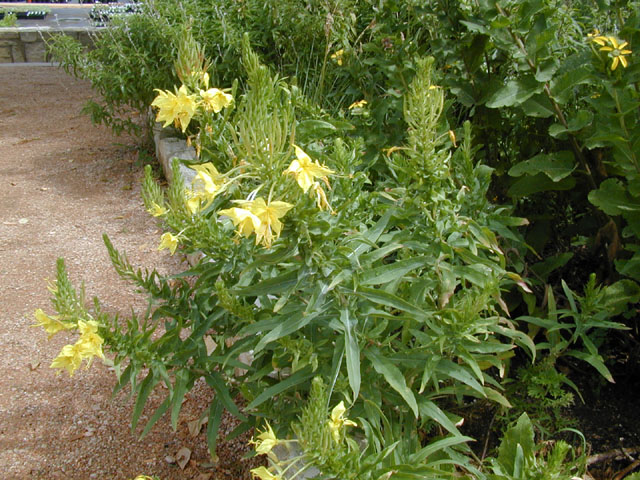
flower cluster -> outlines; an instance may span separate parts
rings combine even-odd
[[[255,245],[260,244],[267,248],[271,248],[273,242],[279,238],[283,228],[282,218],[294,207],[291,203],[257,197],[252,193],[246,200],[232,200],[237,206],[217,211],[217,215],[231,219],[238,236],[248,238],[255,233]],[[317,161],[313,161],[299,146],[293,145],[296,157],[282,174],[292,176],[303,193],[308,193],[315,202],[319,209],[334,212],[328,200],[323,184],[327,189],[331,188],[328,177],[335,172]],[[210,206],[216,197],[241,176],[233,177],[220,173],[211,162],[191,166],[197,173],[191,184],[191,188],[185,191],[185,200],[188,211],[193,215]],[[171,254],[175,253],[181,236],[167,232],[162,235],[159,250],[168,249]],[[154,216],[163,216],[168,212],[164,206],[152,203],[148,212]]]
[[[51,368],[66,369],[69,373],[71,377],[78,368],[79,368],[83,360],[87,360],[87,369],[90,365],[94,357],[105,358],[101,348],[104,340],[98,333],[98,323],[92,320],[85,321],[81,320],[77,320],[77,325],[70,322],[63,321],[57,316],[49,316],[40,309],[36,309],[34,315],[38,323],[32,325],[35,327],[43,327],[48,334],[50,339],[55,333],[64,330],[68,330],[77,328],[80,333],[80,337],[75,344],[64,346],[59,354],[53,361],[50,366]]]
[[[604,52],[612,59],[612,62],[610,68],[613,72],[620,63],[624,68],[628,67],[628,60],[626,56],[632,54],[631,50],[624,48],[628,46],[628,42],[619,40],[615,37],[611,36],[606,36],[600,35],[600,31],[596,30],[593,33],[588,35],[590,41],[600,46],[599,51]]]
[[[217,88],[208,88],[209,76],[205,73],[200,76],[205,89],[198,89],[197,93],[190,93],[186,85],[181,85],[180,88],[173,93],[169,91],[157,89],[158,94],[151,105],[159,110],[155,121],[164,122],[163,128],[173,124],[184,133],[200,106],[206,112],[210,112],[219,113],[222,109],[231,105],[233,101],[233,96]]]

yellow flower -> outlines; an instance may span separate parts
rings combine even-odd
[[[168,232],[161,235],[161,242],[157,250],[168,249],[172,255],[174,254],[179,242],[179,238]]]
[[[341,66],[343,65],[343,61],[344,51],[345,50],[341,49],[332,54],[330,58],[336,61],[339,66]]]
[[[202,200],[206,203],[205,208],[211,204],[217,195],[225,189],[224,176],[220,174],[212,163],[208,162],[206,164],[194,165],[190,167],[198,172],[191,184],[191,191],[187,191],[187,207],[193,215],[200,209]]]
[[[292,174],[301,188],[306,193],[313,183],[315,178],[320,178],[328,184],[327,175],[334,173],[334,171],[323,165],[320,165],[317,161],[313,162],[309,156],[300,148],[294,145],[296,155],[297,159],[292,161],[291,165],[282,174]]]
[[[322,187],[320,186],[319,182],[314,182],[311,188],[310,194],[312,197],[315,196],[317,207],[321,210],[329,210],[332,214],[335,213],[332,208],[327,199],[326,194]]]
[[[281,480],[282,477],[279,475],[275,475],[269,472],[266,467],[262,466],[250,470],[253,478],[258,478],[261,480]]]
[[[78,369],[82,361],[83,356],[80,347],[77,345],[66,345],[59,354],[53,361],[50,366],[50,368],[66,369],[71,377],[74,373]],[[58,374],[62,372],[57,372]]]
[[[355,422],[343,417],[346,410],[343,400],[332,410],[331,418],[328,422],[329,427],[335,441],[338,442],[340,441],[340,436],[341,430],[343,426],[358,426]]]
[[[74,328],[74,324],[66,323],[61,321],[58,316],[48,316],[42,309],[38,309],[33,313],[38,323],[31,326],[36,327],[43,327],[48,334],[50,338],[58,332],[62,330],[70,329]]]
[[[78,323],[78,328],[81,334],[80,338],[76,343],[76,348],[80,351],[82,358],[88,358],[90,361],[95,355],[104,360],[104,355],[102,351],[102,345],[104,340],[101,336],[97,334],[98,324],[94,321],[83,322],[81,319]]]
[[[357,108],[361,108],[365,107],[368,103],[365,99],[358,101],[351,104],[348,108],[350,110]]]
[[[153,101],[151,105],[159,109],[157,114],[156,121],[163,122],[165,127],[174,122],[177,127],[179,124],[183,133],[186,129],[197,108],[196,96],[188,93],[186,86],[182,85],[176,95],[168,91],[156,90],[160,93]]]
[[[624,56],[632,53],[632,51],[624,48],[629,44],[625,41],[620,43],[615,37],[610,36],[606,37],[610,45],[603,46],[598,50],[608,52],[608,54],[612,59],[612,63],[611,67],[610,67],[612,71],[616,69],[619,62],[625,69],[628,65],[628,61]]]
[[[273,240],[276,240],[279,236],[282,228],[282,224],[279,219],[285,215],[294,206],[286,202],[278,201],[274,201],[267,204],[261,196],[250,202],[246,202],[242,206],[247,209],[259,219],[260,223],[256,231],[256,244],[261,243],[267,248],[271,247]]]
[[[257,436],[257,440],[253,440],[250,442],[256,445],[255,451],[260,455],[264,454],[268,454],[279,442],[273,431],[271,426],[267,422],[266,426],[266,430],[261,433]]]
[[[218,113],[224,108],[228,107],[233,101],[233,96],[229,94],[225,93],[221,90],[217,88],[213,88],[206,90],[201,90],[199,92],[206,110],[211,111]]]
[[[238,226],[237,234],[246,238],[259,229],[261,220],[248,210],[243,208],[232,207],[232,208],[218,211],[219,215],[223,215],[229,217],[237,228]]]
[[[267,204],[263,198],[259,197],[252,201],[235,201],[241,206],[218,211],[219,214],[229,217],[238,228],[237,234],[248,238],[252,233],[256,233],[256,244],[261,243],[267,248],[271,247],[273,240],[278,238],[282,229],[282,223],[279,219],[285,215],[294,206],[286,202],[274,201]]]
[[[152,216],[157,217],[165,215],[167,213],[167,209],[163,206],[161,206],[154,202],[152,202],[152,206],[151,207],[148,211]]]
[[[593,29],[595,30],[591,33],[587,35],[589,41],[591,41],[599,45],[604,46],[608,41],[607,37],[600,35],[600,31],[597,29]]]

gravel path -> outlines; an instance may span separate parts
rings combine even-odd
[[[244,445],[221,445],[220,460],[214,467],[207,453],[203,434],[190,436],[186,423],[197,418],[211,393],[202,385],[187,396],[178,432],[174,434],[166,421],[159,423],[151,434],[141,441],[129,429],[132,402],[124,394],[110,399],[115,375],[97,360],[90,370],[79,370],[74,377],[58,376],[48,366],[64,344],[74,341],[73,334],[60,333],[50,341],[40,328],[31,328],[36,307],[52,313],[46,281],[54,278],[56,257],[65,257],[71,279],[77,285],[84,280],[88,297],[98,296],[108,311],[127,314],[132,306],[140,311],[146,304],[113,271],[100,236],[106,232],[116,247],[126,252],[134,265],[155,267],[164,272],[177,271],[180,260],[156,249],[161,233],[154,219],[144,212],[139,191],[142,168],[134,138],[114,138],[107,129],[95,127],[78,112],[91,93],[87,84],[66,76],[61,70],[52,67],[15,65],[0,67],[0,306],[0,473],[5,479],[130,479],[139,474],[157,475],[162,479],[225,479],[246,478],[246,468],[237,463]],[[182,447],[191,450],[191,460],[183,470],[173,461]],[[156,405],[164,392],[153,393]]]

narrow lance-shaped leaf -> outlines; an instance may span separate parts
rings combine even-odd
[[[376,372],[382,375],[387,383],[396,391],[401,395],[413,412],[416,418],[419,416],[419,409],[414,395],[407,385],[404,377],[400,369],[393,364],[390,360],[380,354],[377,348],[374,348],[364,351],[365,356],[370,360]]]
[[[344,327],[345,335],[345,349],[347,369],[349,383],[354,395],[354,401],[358,398],[361,380],[360,363],[360,351],[355,332],[356,318],[351,316],[348,309],[341,310],[340,320]]]

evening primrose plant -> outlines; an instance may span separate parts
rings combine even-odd
[[[448,125],[442,117],[446,92],[434,82],[433,58],[416,59],[417,72],[405,95],[403,112],[408,129],[405,144],[387,145],[389,174],[374,180],[364,157],[363,139],[349,136],[350,125],[319,110],[295,88],[260,63],[245,36],[241,58],[247,77],[243,87],[232,87],[233,103],[217,112],[206,108],[204,71],[194,68],[190,77],[204,86],[197,89],[184,80],[173,95],[159,91],[161,120],[182,128],[190,113],[178,99],[182,86],[196,106],[185,129],[198,153],[193,183],[187,184],[174,160],[172,185],[161,189],[147,168],[143,186],[145,207],[164,225],[160,245],[174,252],[198,253],[199,263],[180,274],[164,277],[153,271],[137,269],[104,237],[115,271],[151,296],[149,311],[124,322],[99,316],[99,331],[118,377],[116,393],[128,385],[136,399],[131,421],[134,430],[151,392],[162,383],[165,397],[142,431],[144,436],[165,413],[176,429],[184,396],[200,378],[213,390],[206,410],[208,446],[213,454],[224,409],[240,422],[234,435],[256,426],[255,451],[268,454],[297,436],[306,463],[337,478],[370,478],[475,475],[479,472],[466,443],[472,439],[461,432],[466,404],[474,398],[509,408],[502,383],[515,350],[535,358],[536,346],[509,318],[508,306],[502,295],[505,288],[529,289],[517,273],[510,271],[499,238],[516,239],[510,227],[524,223],[486,200],[491,169],[474,161],[471,126],[467,123],[453,148]],[[259,478],[282,478],[299,468],[276,454],[275,462],[252,473]],[[88,313],[78,306],[83,322]],[[60,321],[68,321],[59,309]]]

